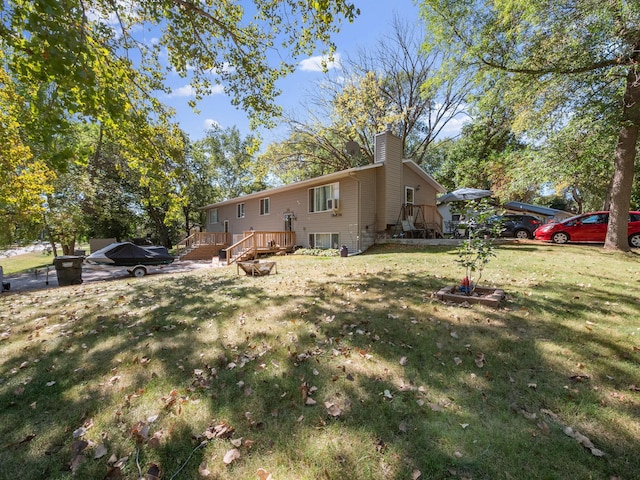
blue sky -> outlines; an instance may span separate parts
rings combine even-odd
[[[355,54],[358,49],[373,46],[387,34],[392,32],[392,22],[395,15],[410,22],[418,20],[418,9],[413,0],[354,0],[361,13],[354,22],[343,24],[341,31],[334,39],[337,46],[337,58]],[[174,94],[161,100],[177,110],[177,120],[184,131],[194,140],[202,138],[208,126],[215,122],[225,129],[236,125],[244,136],[249,134],[249,123],[245,114],[231,105],[229,98],[225,95],[222,89],[197,104],[200,113],[195,113],[187,103],[194,98],[186,80],[175,75],[171,75],[168,80]],[[293,74],[279,82],[278,86],[283,92],[277,102],[287,111],[297,108],[308,93],[310,88],[324,76],[319,67],[319,58],[308,58],[299,60],[298,67]],[[269,144],[283,134],[277,129],[273,132],[261,131],[264,144]]]

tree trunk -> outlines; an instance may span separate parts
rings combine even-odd
[[[634,175],[634,167],[640,122],[640,74],[632,67],[627,75],[621,127],[615,153],[614,172],[611,183],[610,198],[611,204],[607,233],[604,248],[625,251],[629,251],[628,236],[628,215]]]

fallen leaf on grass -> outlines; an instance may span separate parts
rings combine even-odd
[[[420,470],[414,469],[412,472],[411,480],[419,480],[422,476],[422,474]]]
[[[205,460],[199,465],[198,470],[198,472],[200,476],[206,478],[210,477],[212,472],[209,470],[208,465],[206,460]]]
[[[84,462],[85,458],[83,452],[89,443],[83,440],[79,440],[72,443],[72,458],[70,464],[71,471],[75,473],[79,466]]]
[[[98,459],[104,457],[108,452],[107,448],[104,444],[100,443],[96,448],[95,454],[94,455],[94,459]]]
[[[148,470],[144,477],[144,480],[159,480],[161,475],[161,471],[158,465],[151,463]]]
[[[401,366],[405,366],[407,363],[407,358],[408,357],[405,356],[401,357],[399,363]]]
[[[485,362],[485,358],[483,353],[478,353],[476,356],[475,360],[475,364],[480,368],[483,368]]]
[[[226,452],[225,456],[224,454],[223,462],[228,465],[232,463],[236,460],[240,458],[241,455],[238,449],[234,448]]]
[[[273,480],[273,478],[271,474],[269,472],[262,468],[259,468],[257,472],[257,473],[259,480]]]
[[[122,475],[120,467],[108,467],[107,473],[104,478],[104,480],[120,480],[122,479]]]
[[[565,434],[575,439],[579,443],[591,451],[592,455],[599,457],[605,456],[605,453],[595,447],[589,438],[582,434],[578,431],[574,431],[571,427],[567,427],[563,430]]]
[[[341,408],[337,405],[331,402],[325,402],[326,411],[330,416],[337,417],[343,414]]]

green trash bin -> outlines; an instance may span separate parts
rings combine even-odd
[[[62,256],[58,256],[54,258],[54,264],[56,271],[59,286],[78,285],[83,283],[82,276],[82,269],[83,257],[79,256],[66,255]]]

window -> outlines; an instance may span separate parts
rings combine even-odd
[[[339,234],[335,233],[313,233],[309,235],[309,248],[326,249],[337,249],[339,245]]]
[[[266,198],[260,199],[260,215],[268,215],[270,212],[270,198]]]
[[[209,223],[212,224],[217,224],[218,222],[218,209],[212,209],[210,210],[209,211]]]
[[[608,215],[606,214],[596,214],[592,215],[586,216],[582,218],[580,223],[585,224],[603,224],[608,222]]]
[[[245,203],[241,203],[237,205],[237,217],[240,218],[244,218],[245,216]]]
[[[413,205],[414,204],[414,200],[415,190],[413,187],[405,187],[405,204],[409,205]]]
[[[319,212],[337,209],[339,198],[339,183],[335,183],[326,185],[309,189],[309,212]]]

